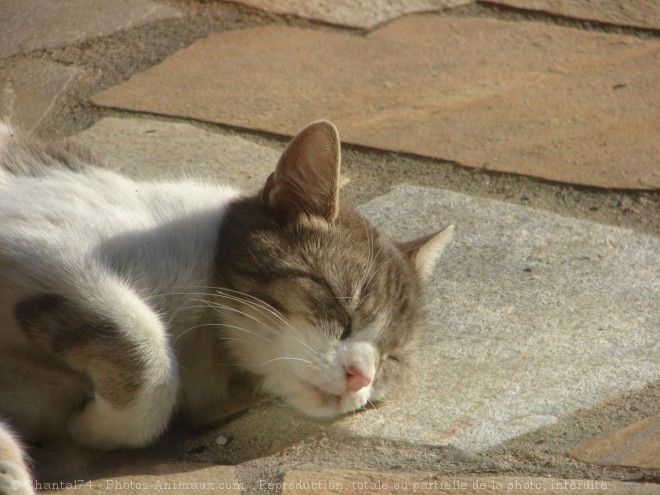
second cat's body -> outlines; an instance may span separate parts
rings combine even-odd
[[[400,245],[384,237],[355,212],[338,208],[339,142],[335,128],[325,121],[310,125],[293,140],[259,194],[245,197],[233,188],[195,181],[140,183],[96,166],[85,152],[18,140],[9,128],[0,125],[0,417],[0,473],[0,494],[8,481],[29,479],[17,439],[35,440],[70,434],[79,444],[102,449],[145,446],[158,437],[175,414],[194,417],[206,408],[227,404],[229,385],[238,375],[310,416],[331,417],[358,409],[371,400],[380,400],[399,386],[415,362],[425,318],[422,281],[451,235],[451,230]]]

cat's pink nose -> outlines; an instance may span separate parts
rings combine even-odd
[[[347,367],[345,375],[346,383],[346,387],[347,391],[354,392],[358,391],[367,386],[371,383],[371,379],[366,376],[360,371],[354,367]]]

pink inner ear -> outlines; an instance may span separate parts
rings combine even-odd
[[[283,154],[275,172],[268,180],[262,191],[262,202],[290,216],[294,216],[302,213],[321,216],[331,221],[335,218],[338,208],[337,201],[340,160],[339,140],[336,129],[328,122],[320,121],[312,124],[299,133],[289,145]]]

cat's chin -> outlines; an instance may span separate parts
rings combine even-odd
[[[367,387],[356,392],[345,392],[341,395],[337,395],[326,391],[306,381],[300,380],[300,392],[293,397],[289,397],[287,402],[307,416],[315,418],[331,418],[352,412],[365,406],[368,403],[370,387]]]

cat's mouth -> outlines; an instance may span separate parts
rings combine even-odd
[[[327,417],[341,415],[355,410],[366,404],[368,397],[358,393],[347,391],[339,395],[332,393],[304,380],[299,380],[305,392],[307,407],[303,407],[303,412],[312,416],[319,417]]]
[[[310,392],[313,396],[321,400],[325,404],[329,405],[334,404],[338,405],[339,401],[341,400],[341,396],[336,394],[331,393],[307,381],[301,380],[301,382],[306,391]]]

